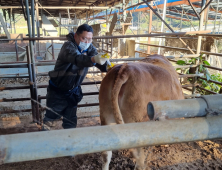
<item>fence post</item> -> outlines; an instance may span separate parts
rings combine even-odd
[[[32,73],[31,60],[29,46],[26,46],[27,61],[28,67],[29,81],[30,89],[30,93],[31,99],[34,99],[34,88],[33,83],[34,85],[33,80]],[[33,100],[31,100],[31,104],[32,112],[33,122],[35,122],[36,115],[35,104]]]

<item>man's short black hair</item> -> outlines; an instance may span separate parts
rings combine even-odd
[[[83,31],[92,32],[93,34],[93,28],[87,24],[82,24],[84,25],[80,25],[77,29],[76,34],[79,34],[77,35],[82,34]]]

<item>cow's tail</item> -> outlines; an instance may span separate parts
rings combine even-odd
[[[119,95],[121,88],[123,85],[128,79],[128,73],[127,75],[126,70],[127,64],[123,64],[120,69],[116,78],[112,91],[111,96],[112,100],[113,112],[115,113],[113,113],[116,120],[116,123],[119,124],[124,124],[124,121],[120,110],[118,101]]]

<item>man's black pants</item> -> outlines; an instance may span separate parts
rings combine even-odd
[[[77,105],[80,100],[81,102],[82,96],[81,86],[78,90],[77,93],[66,93],[59,91],[51,86],[49,85],[47,89],[46,103],[47,107],[51,109],[51,110],[46,109],[45,117],[43,121],[43,123],[49,121],[53,122],[54,120],[59,119],[62,117],[63,117],[63,123],[62,125],[64,129],[73,128],[75,128],[77,125],[77,118],[76,114],[77,110]]]

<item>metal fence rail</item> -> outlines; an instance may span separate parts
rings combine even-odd
[[[0,138],[0,159],[1,164],[7,163],[27,161],[50,158],[92,153],[100,152],[110,150],[115,150],[142,147],[152,145],[172,144],[182,142],[188,142],[202,140],[209,140],[222,138],[222,116],[211,116],[213,117],[195,118],[175,120],[159,121],[152,121],[140,123],[135,123],[116,125],[90,127],[64,130],[58,130],[43,132],[37,132],[17,134],[7,135],[1,135]],[[49,143],[53,143],[53,145],[48,145]],[[38,149],[43,148],[45,149]]]

